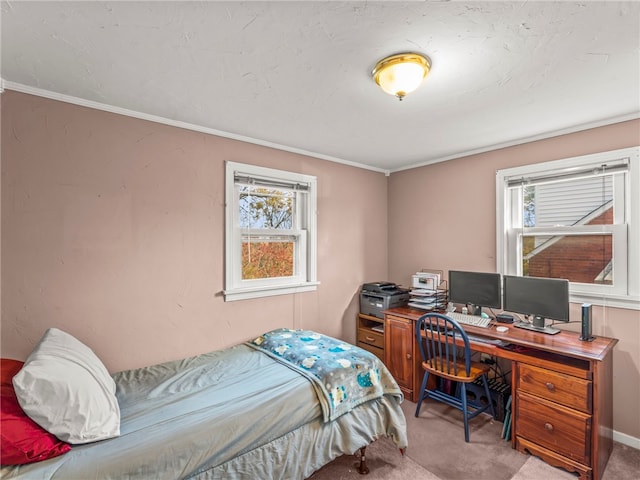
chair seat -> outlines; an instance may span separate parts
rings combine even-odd
[[[432,368],[428,362],[422,362],[422,367],[424,370],[446,379],[460,382],[469,383],[473,382],[478,378],[490,371],[490,366],[480,362],[471,362],[471,366],[469,375],[466,374],[465,369],[465,362],[456,362],[458,367],[454,370],[453,365],[449,370],[452,372],[457,371],[457,375],[452,373],[448,373],[448,370],[437,368]]]

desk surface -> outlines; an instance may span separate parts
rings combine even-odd
[[[500,340],[515,345],[572,357],[579,359],[600,361],[604,359],[610,350],[614,347],[618,340],[613,338],[596,336],[593,341],[579,341],[579,333],[564,331],[554,335],[545,334],[515,327],[509,324],[499,324],[493,320],[490,327],[485,328],[468,325],[463,325],[464,330],[473,335],[482,336]],[[384,312],[388,314],[395,314],[415,321],[428,312],[407,307],[397,307]],[[502,348],[495,345],[471,341],[473,350],[491,354],[495,354],[498,349],[503,351],[501,356],[506,357],[511,356]],[[502,333],[497,331],[495,326],[507,326],[509,331]]]

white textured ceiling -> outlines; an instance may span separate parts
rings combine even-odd
[[[190,125],[195,128],[330,159],[392,171],[592,126],[640,117],[640,2],[589,1],[445,2],[53,2],[2,1],[2,77],[5,88],[102,105],[116,111],[121,109]],[[433,68],[421,88],[401,102],[381,91],[369,76],[376,62],[387,55],[413,50],[430,56]]]

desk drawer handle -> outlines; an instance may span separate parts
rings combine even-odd
[[[367,336],[366,339],[366,340],[370,341],[374,341],[375,339],[375,338]]]
[[[407,360],[410,360],[411,359],[411,355],[412,354],[408,353],[406,355]]]
[[[555,390],[555,385],[553,383],[549,382],[547,382],[546,385],[547,388],[550,392],[554,392]]]
[[[553,432],[554,428],[552,424],[548,423],[545,423],[544,426],[547,431],[552,432]]]

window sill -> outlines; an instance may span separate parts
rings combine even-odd
[[[225,302],[280,295],[315,291],[320,282],[307,282],[302,284],[275,286],[268,286],[227,290],[223,291]]]
[[[640,310],[640,297],[636,296],[608,295],[605,296],[596,294],[576,293],[570,295],[570,303],[589,303],[593,305],[611,307],[634,310]]]

